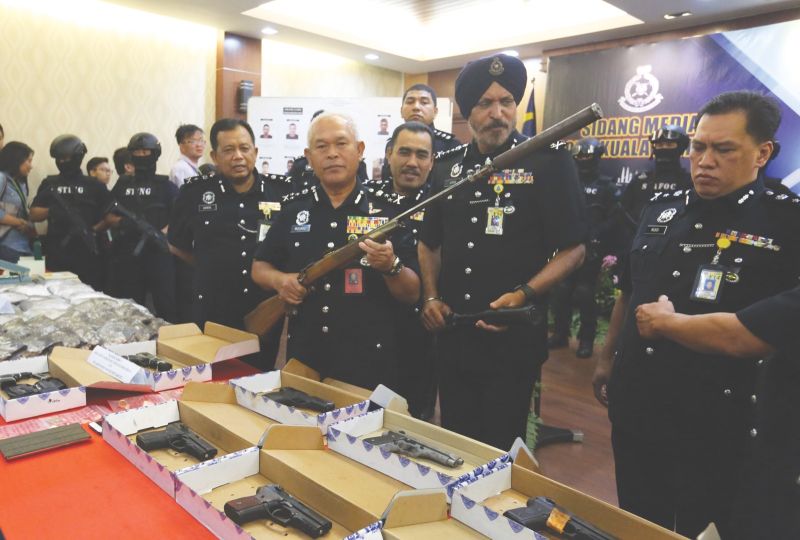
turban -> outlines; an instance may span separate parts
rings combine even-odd
[[[492,83],[496,82],[511,93],[518,105],[523,97],[527,82],[527,72],[523,62],[518,59],[504,54],[498,54],[470,62],[460,71],[455,84],[455,99],[464,118],[469,118],[471,111]]]

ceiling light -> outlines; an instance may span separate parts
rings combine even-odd
[[[505,50],[500,53],[502,54],[513,57],[518,57],[519,55],[518,51],[514,50]]]
[[[666,13],[663,17],[668,20],[684,17],[690,16],[693,14],[692,13],[688,11],[684,11],[682,12],[678,12],[667,14]]]
[[[380,58],[379,55],[378,55],[374,53],[367,53],[369,54],[365,54],[365,59],[372,61],[377,60]]]
[[[264,27],[261,31],[264,35],[274,35],[278,33],[278,30],[273,27],[267,26],[268,27]]]

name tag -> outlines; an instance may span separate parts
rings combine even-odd
[[[199,213],[200,212],[205,212],[216,211],[217,209],[217,204],[202,204],[198,206]]]
[[[669,227],[665,225],[646,225],[645,235],[665,235]]]

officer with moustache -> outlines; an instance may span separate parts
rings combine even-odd
[[[315,119],[310,126],[305,154],[321,184],[305,192],[289,195],[288,202],[257,251],[253,265],[253,280],[265,289],[274,291],[297,312],[289,320],[288,355],[305,363],[323,375],[370,389],[379,383],[395,388],[399,361],[396,317],[403,304],[413,304],[419,297],[419,285],[413,241],[402,232],[381,244],[368,239],[358,245],[366,253],[361,259],[322,278],[311,291],[298,283],[298,272],[324,255],[382,224],[400,212],[394,198],[387,199],[372,196],[357,180],[357,170],[364,148],[352,119],[343,115],[326,112]]]
[[[742,311],[758,301],[795,287],[800,277],[800,250],[796,238],[800,225],[800,199],[767,188],[759,174],[773,150],[774,135],[780,123],[780,110],[773,101],[755,92],[738,91],[721,94],[702,107],[690,149],[693,189],[659,195],[646,207],[621,279],[621,293],[613,310],[606,344],[593,379],[596,397],[609,407],[620,507],[693,538],[713,520],[723,538],[739,538],[735,497],[750,445],[764,435],[757,425],[756,409],[762,400],[756,387],[762,365],[758,358],[745,359],[707,349],[694,350],[684,342],[638,331],[636,314],[642,305],[653,303],[663,294],[670,298],[676,311],[689,315]]]
[[[590,229],[590,240],[587,246],[587,252],[583,265],[555,287],[553,297],[554,332],[548,341],[548,346],[552,348],[567,347],[572,319],[573,304],[580,311],[580,328],[578,332],[578,345],[576,356],[580,358],[588,358],[592,356],[598,316],[595,298],[598,280],[604,256],[609,254],[614,250],[616,209],[619,196],[618,188],[610,177],[600,174],[599,167],[606,147],[595,138],[583,138],[573,145],[572,151],[578,170],[585,198]]]
[[[418,248],[423,285],[423,320],[429,331],[442,331],[448,312],[471,313],[504,307],[518,307],[537,300],[582,263],[587,230],[584,206],[573,159],[561,143],[531,154],[508,168],[427,208]],[[540,365],[547,358],[546,325],[535,328],[502,328],[480,321],[473,327],[459,327],[441,333],[438,341],[440,366],[439,393],[443,426],[500,448],[509,448],[517,437],[525,434],[531,396]],[[438,155],[431,176],[432,188],[435,192],[457,181],[464,174],[526,139],[514,129],[516,112],[528,79],[523,62],[515,58],[500,54],[468,63],[456,79],[455,98],[473,134],[473,142]]]
[[[390,138],[387,161],[392,175],[380,181],[369,181],[364,184],[373,196],[393,200],[400,195],[399,208],[405,211],[427,198],[430,190],[428,176],[433,165],[433,149],[434,133],[429,125],[415,121],[409,121],[397,127]],[[410,413],[417,418],[428,419],[432,417],[435,408],[436,390],[435,356],[433,352],[433,335],[426,331],[420,320],[420,308],[416,304],[398,312],[399,356],[404,359],[396,390],[408,400]],[[411,231],[415,245],[425,210],[411,217]]]
[[[211,155],[217,172],[189,179],[180,191],[171,216],[168,237],[174,253],[194,267],[193,294],[193,321],[201,327],[209,321],[244,330],[243,317],[268,296],[253,283],[250,272],[253,258],[257,246],[281,211],[281,199],[289,190],[289,184],[285,177],[277,175],[260,175],[255,168],[257,153],[254,134],[248,122],[229,118],[216,121],[210,131]],[[262,342],[263,361],[251,360],[266,372],[274,367],[283,324],[277,324]]]
[[[138,303],[144,305],[147,293],[151,293],[156,315],[168,321],[174,320],[176,315],[175,272],[173,257],[166,248],[153,241],[146,241],[141,252],[135,253],[143,233],[129,219],[111,214],[109,218],[114,235],[110,268],[111,288],[113,295],[120,298],[132,298]],[[145,132],[141,132],[132,136],[127,147],[131,154],[135,171],[133,176],[122,176],[114,186],[112,194],[117,203],[158,230],[165,232],[177,190],[166,175],[156,175],[156,164],[161,152],[161,146],[155,135]]]
[[[55,160],[59,175],[45,177],[30,208],[30,217],[33,222],[48,221],[48,228],[45,242],[46,264],[49,271],[69,271],[77,274],[80,279],[97,290],[102,290],[104,283],[104,262],[99,252],[95,233],[105,229],[104,216],[111,200],[111,195],[103,184],[83,175],[80,165],[88,149],[76,135],[65,134],[54,139],[50,148],[50,154]]]

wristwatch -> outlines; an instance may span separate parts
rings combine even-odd
[[[396,255],[394,259],[391,268],[383,274],[390,276],[395,276],[399,274],[403,269],[405,265],[401,262],[400,257]]]
[[[536,291],[526,283],[525,284],[521,284],[517,286],[513,289],[513,292],[522,291],[524,295],[526,304],[531,303],[536,299],[537,295]]]

